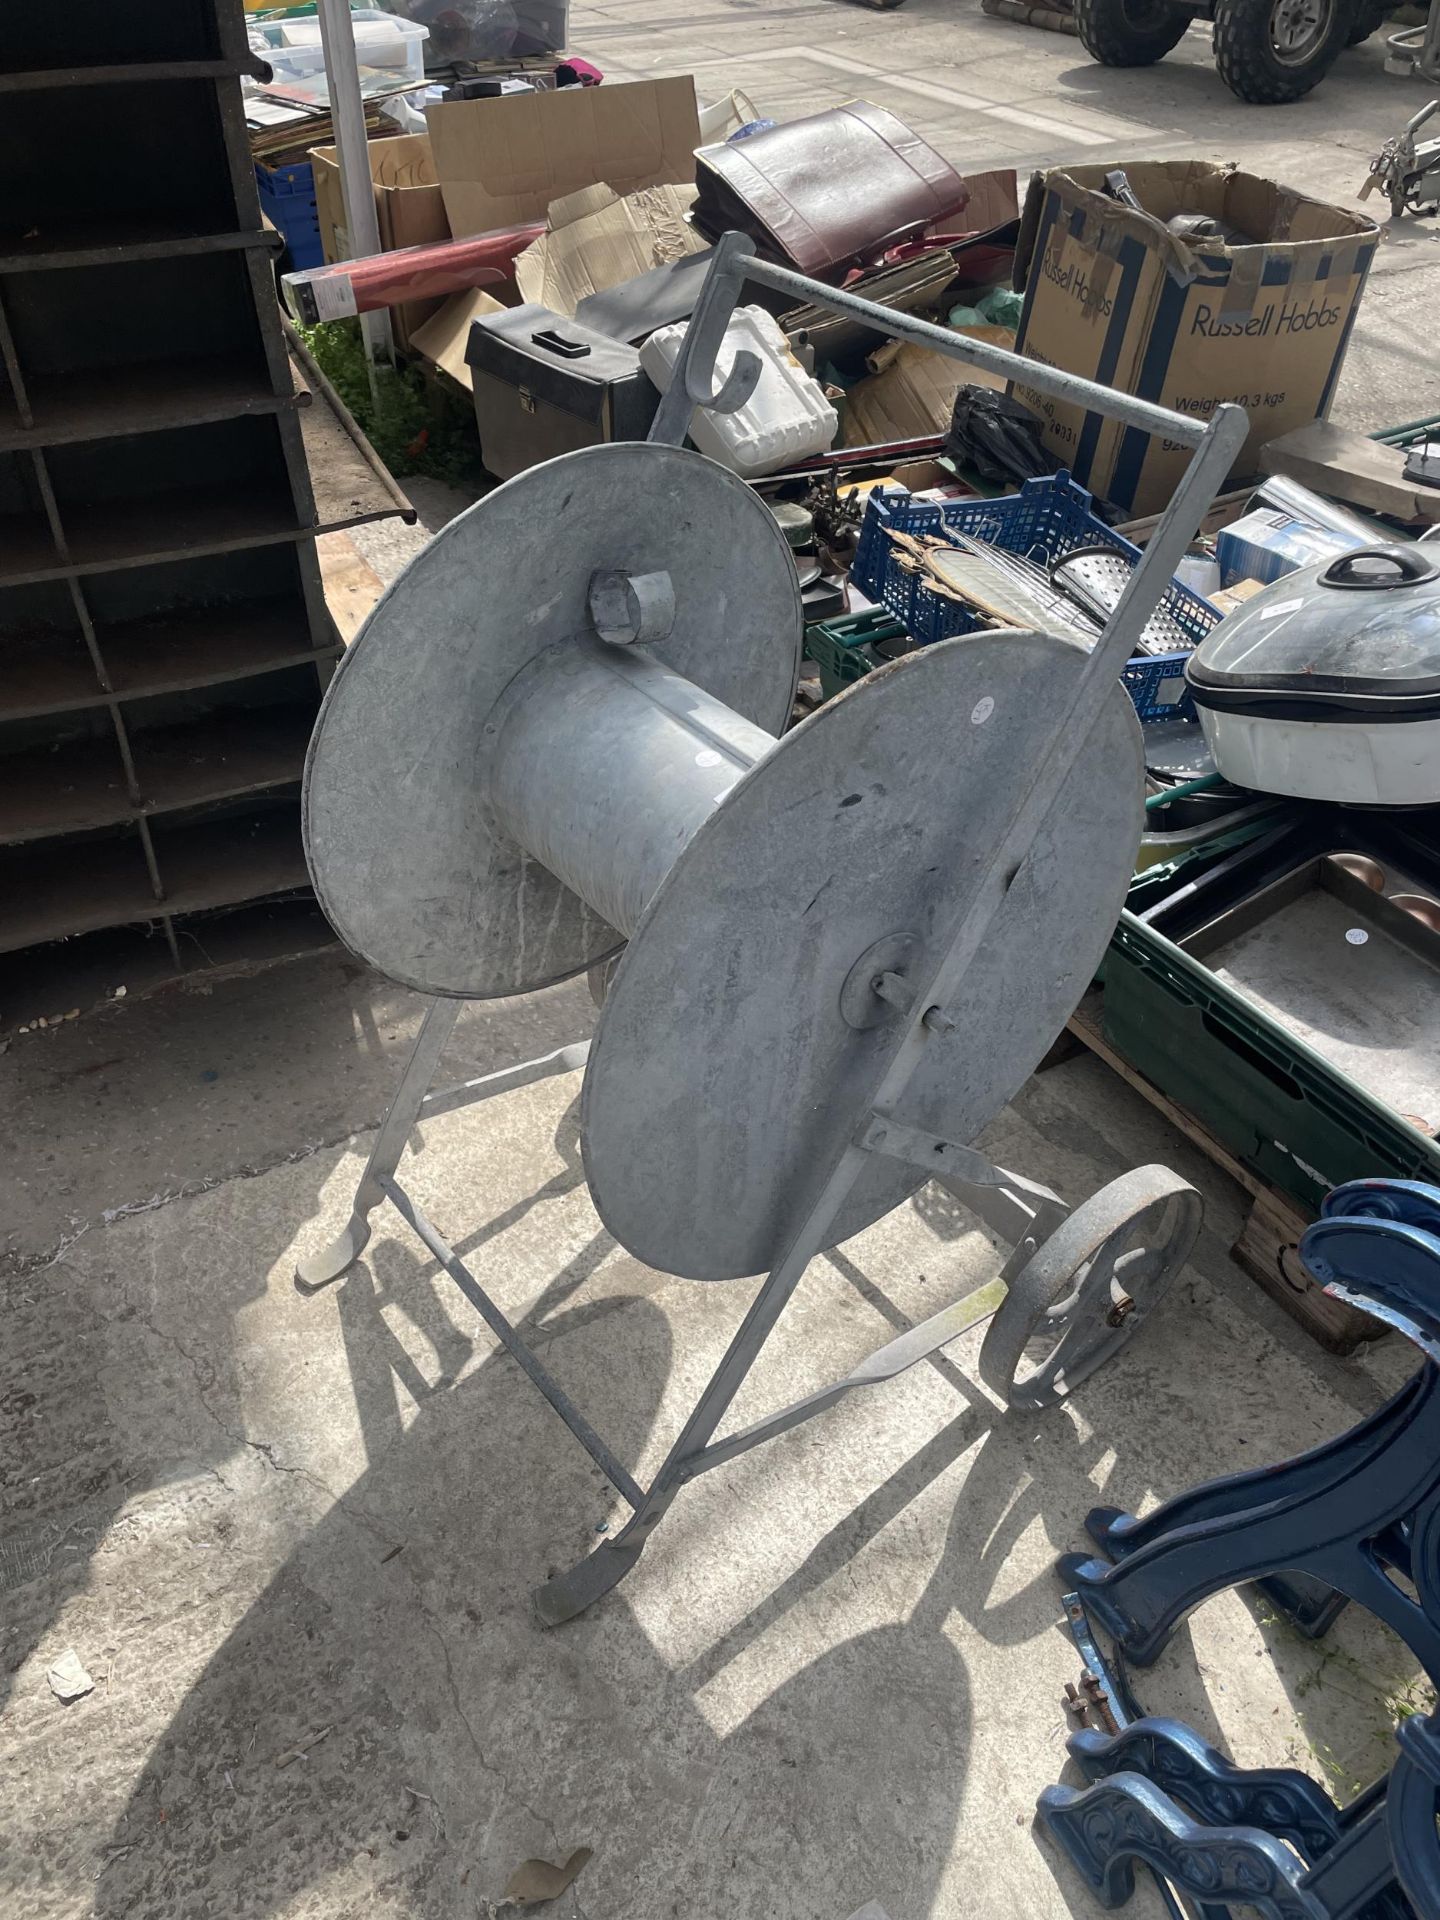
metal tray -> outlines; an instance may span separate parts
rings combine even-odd
[[[1395,894],[1426,894],[1424,885],[1396,866],[1375,861],[1384,877],[1383,891],[1376,891],[1341,864],[1349,849],[1336,848],[1309,859],[1210,918],[1179,943],[1221,981],[1411,1123],[1433,1134],[1440,1116],[1440,935],[1394,901]]]

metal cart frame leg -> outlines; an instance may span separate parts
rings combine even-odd
[[[720,241],[649,438],[682,445],[694,406],[734,408],[752,389],[760,368],[743,352],[722,382],[715,366],[730,318],[747,280],[866,322],[956,360],[992,370],[1193,449],[1193,456],[1101,636],[1078,667],[1068,703],[1059,702],[1028,766],[1017,768],[1013,803],[938,951],[940,959],[906,984],[914,993],[855,1108],[854,1130],[813,1167],[797,1197],[796,1224],[649,1489],[642,1491],[595,1434],[394,1177],[413,1120],[580,1065],[587,1050],[572,1048],[438,1096],[427,1091],[454,1013],[432,1010],[375,1146],[346,1229],[331,1249],[301,1270],[302,1283],[321,1284],[337,1276],[363,1247],[377,1195],[390,1199],[624,1496],[634,1511],[620,1534],[536,1592],[538,1612],[549,1625],[571,1618],[616,1584],[633,1565],[682,1485],[832,1406],[849,1391],[888,1379],[928,1356],[992,1311],[992,1287],[941,1312],[882,1346],[842,1379],[719,1441],[716,1432],[810,1262],[834,1240],[834,1226],[871,1153],[882,1153],[938,1176],[987,1219],[998,1209],[1039,1245],[1038,1225],[1066,1212],[1058,1197],[996,1169],[977,1151],[904,1124],[904,1096],[928,1042],[955,1025],[948,1010],[1112,691],[1214,496],[1240,453],[1249,426],[1242,409],[1223,403],[1206,423],[882,307],[755,258],[745,235],[731,233]],[[1108,1315],[1110,1345],[1125,1337],[1131,1283],[1096,1298],[1089,1282],[1099,1259],[1090,1259],[1073,1297],[1084,1310]],[[1171,1240],[1176,1246],[1199,1227],[1193,1212]],[[1079,1239],[1091,1252],[1099,1243],[1088,1222]]]
[[[416,1123],[585,1066],[590,1043],[574,1043],[527,1062],[434,1092],[430,1087],[461,1003],[439,999],[430,1006],[361,1176],[346,1226],[323,1250],[298,1264],[296,1284],[304,1291],[316,1291],[337,1279],[361,1256],[371,1236],[371,1215],[388,1200],[518,1363],[633,1511],[623,1530],[568,1573],[550,1579],[535,1595],[545,1623],[557,1624],[581,1611],[628,1573],[678,1492],[686,1483],[827,1410],[852,1390],[887,1382],[992,1317],[1050,1237],[1076,1217],[1057,1193],[994,1165],[981,1153],[892,1121],[869,1126],[856,1152],[884,1152],[923,1170],[1012,1248],[997,1276],[876,1349],[846,1375],[718,1441],[713,1436],[773,1329],[811,1256],[796,1251],[766,1278],[650,1487],[642,1488],[532,1351],[398,1178],[399,1165]]]

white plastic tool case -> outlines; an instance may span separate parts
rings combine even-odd
[[[1217,767],[1234,784],[1262,792],[1365,806],[1422,806],[1440,803],[1440,545],[1420,542],[1364,548],[1275,581],[1215,627],[1191,656],[1185,676]]]
[[[737,307],[716,357],[716,385],[727,380],[738,351],[748,349],[760,357],[762,372],[753,394],[738,410],[724,415],[697,408],[689,431],[695,448],[746,478],[764,475],[830,447],[838,427],[838,417],[817,382],[801,368],[775,318],[758,306]],[[662,393],[666,391],[689,322],[661,327],[642,344],[638,352],[643,370]]]

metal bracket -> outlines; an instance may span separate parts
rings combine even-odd
[[[865,1151],[882,1153],[922,1169],[1013,1246],[1000,1276],[1008,1282],[1041,1243],[1069,1214],[1070,1208],[1051,1189],[994,1165],[982,1153],[883,1115],[874,1115],[862,1130],[858,1143]]]
[[[858,1143],[865,1151],[883,1153],[911,1164],[933,1176],[950,1175],[976,1186],[1004,1186],[1011,1178],[975,1149],[952,1142],[884,1115],[874,1114],[860,1132]]]

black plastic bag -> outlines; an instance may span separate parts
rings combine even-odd
[[[971,468],[983,481],[1016,486],[1024,480],[1054,473],[1060,464],[1043,446],[1041,423],[1016,401],[991,388],[967,385],[957,393],[943,453],[961,466]]]

